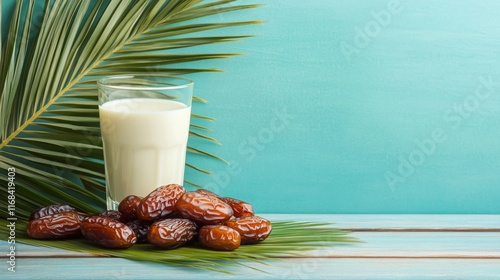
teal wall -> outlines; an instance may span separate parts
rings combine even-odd
[[[196,94],[209,100],[209,104],[196,108],[199,112],[215,117],[217,121],[209,125],[216,131],[211,135],[223,142],[222,146],[206,144],[205,148],[229,160],[230,166],[193,156],[188,159],[214,171],[214,176],[204,177],[188,171],[188,177],[223,195],[236,196],[253,203],[258,212],[295,213],[500,213],[500,16],[500,2],[480,0],[407,1],[373,0],[368,1],[320,0],[255,0],[241,3],[264,3],[263,8],[216,17],[220,20],[260,19],[267,21],[263,25],[239,28],[215,33],[250,33],[258,36],[242,42],[201,48],[196,50],[243,52],[247,54],[227,60],[198,63],[198,65],[223,68],[227,73],[194,75]],[[4,2],[3,16],[9,12]]]

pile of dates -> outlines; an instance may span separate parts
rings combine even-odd
[[[233,198],[221,197],[209,191],[201,189],[188,193],[182,185],[170,184],[158,188],[143,198],[133,195],[124,198],[119,205],[118,210],[108,210],[92,216],[84,216],[69,205],[52,205],[35,210],[31,215],[27,228],[27,232],[31,238],[40,239],[62,239],[82,236],[87,239],[99,245],[107,248],[122,249],[128,248],[137,243],[150,243],[160,248],[169,249],[176,248],[197,240],[204,247],[216,250],[230,251],[238,248],[242,244],[250,244],[264,240],[271,234],[272,224],[267,220],[254,215],[253,208],[250,204]]]

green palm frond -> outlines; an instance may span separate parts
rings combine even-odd
[[[192,21],[200,18],[233,11],[252,8],[257,5],[236,5],[231,0],[207,1],[196,0],[130,1],[47,1],[41,10],[40,1],[24,0],[16,3],[6,41],[2,42],[0,60],[0,160],[2,191],[5,191],[6,171],[10,166],[16,168],[18,199],[23,201],[23,210],[27,211],[49,202],[62,202],[69,203],[85,211],[96,211],[104,207],[104,179],[103,156],[99,127],[96,82],[101,76],[128,73],[158,73],[179,75],[200,72],[216,72],[220,69],[181,67],[184,64],[195,61],[226,58],[236,53],[211,53],[181,52],[177,50],[208,44],[231,42],[250,37],[245,35],[211,36],[200,35],[202,31],[260,23],[258,21],[199,23]],[[199,124],[192,124],[190,137],[219,144],[216,139],[207,134],[211,129]],[[195,147],[189,147],[189,152],[217,159],[222,158]],[[187,167],[205,174],[211,172],[187,162]],[[193,118],[211,121],[211,117],[194,113]],[[194,101],[205,103],[204,99],[194,96]],[[0,213],[6,217],[6,207],[1,207]],[[25,197],[27,193],[39,195]]]

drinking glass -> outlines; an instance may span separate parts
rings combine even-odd
[[[121,200],[129,195],[145,196],[158,187],[168,184],[183,184],[186,152],[189,130],[192,96],[194,82],[188,79],[178,77],[157,75],[122,75],[106,77],[97,81],[98,89],[100,124],[103,143],[105,167],[107,210],[116,210]]]

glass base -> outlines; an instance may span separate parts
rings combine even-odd
[[[118,207],[120,202],[114,201],[114,200],[110,198],[112,197],[107,196],[107,210],[118,210]]]

